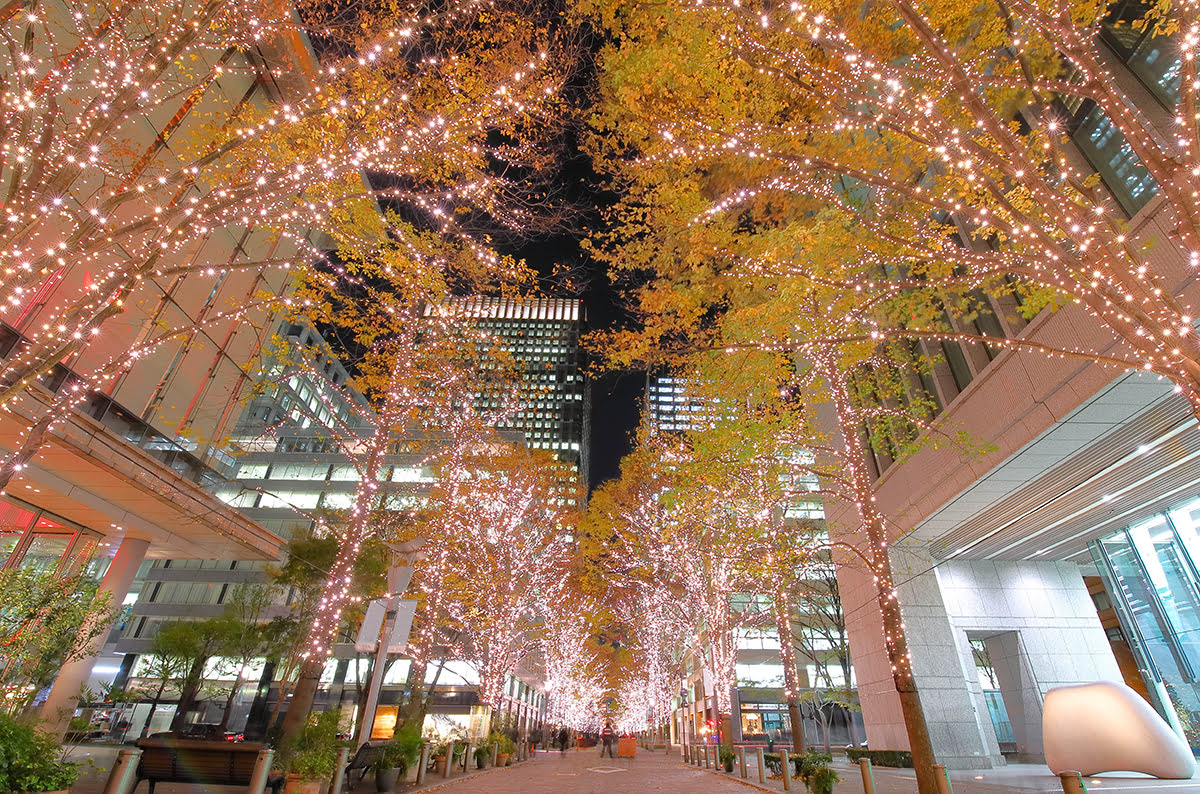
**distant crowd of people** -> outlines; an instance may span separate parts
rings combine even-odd
[[[606,722],[604,728],[599,732],[576,732],[563,725],[546,729],[536,728],[529,733],[529,741],[534,750],[541,748],[547,750],[559,749],[560,754],[565,754],[573,740],[582,748],[601,746],[601,758],[606,754],[610,757],[614,757],[614,747],[618,738],[618,734],[610,722]]]

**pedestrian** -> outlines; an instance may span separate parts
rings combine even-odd
[[[537,726],[530,732],[531,755],[535,756],[538,746],[542,744],[543,740],[543,731],[541,727]]]
[[[611,723],[607,721],[600,735],[602,746],[600,757],[603,758],[606,751],[609,757],[613,759],[613,746],[616,736]]]
[[[560,748],[560,754],[565,756],[569,737],[568,730],[564,725],[559,729],[557,737]]]

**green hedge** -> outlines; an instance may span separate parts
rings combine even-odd
[[[862,748],[847,748],[847,756],[851,761],[856,762],[862,758],[869,758],[874,766],[897,768],[913,768],[913,760],[910,752],[895,750],[874,750]]]

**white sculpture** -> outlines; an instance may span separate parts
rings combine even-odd
[[[1046,694],[1043,706],[1043,739],[1046,762],[1052,772],[1077,771],[1085,776],[1112,771],[1140,772],[1162,779],[1190,779],[1195,772],[1195,761],[1188,746],[1140,695],[1124,684],[1104,681],[1095,683],[1052,688]]]

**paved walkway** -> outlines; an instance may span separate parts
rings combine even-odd
[[[649,753],[639,747],[637,759],[600,759],[596,749],[537,753],[534,759],[508,768],[490,769],[452,780],[431,779],[420,789],[411,783],[397,787],[397,792],[435,791],[439,794],[641,794],[648,791],[664,794],[750,794],[755,791],[783,792],[782,779],[758,783],[757,771],[751,762],[747,780],[741,780],[736,769],[732,775],[683,764],[678,754]],[[992,770],[951,772],[954,794],[1059,794],[1062,790],[1058,780],[1042,765],[1012,765]],[[1161,781],[1138,775],[1110,773],[1085,780],[1090,794],[1200,794],[1200,776],[1194,781]],[[72,794],[101,794],[116,748],[97,746],[81,746],[71,754],[76,760],[91,758],[98,767],[73,786]],[[912,770],[875,768],[876,794],[914,794],[916,787]],[[836,760],[834,766],[843,780],[835,786],[835,794],[864,794],[859,766]],[[155,794],[234,794],[243,788],[161,783]],[[370,775],[361,785],[345,791],[369,794],[375,790]],[[794,779],[791,791],[803,794],[804,786]],[[147,791],[143,783],[137,794]]]

